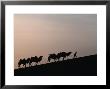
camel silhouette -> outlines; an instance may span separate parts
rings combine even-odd
[[[39,59],[38,57],[36,62],[38,63],[42,60],[43,56],[40,56]]]
[[[20,59],[18,63],[18,66],[19,68],[22,63],[24,67],[25,66],[26,69],[26,59],[24,58],[25,59]]]
[[[19,68],[22,63],[24,67],[25,66],[26,69],[26,64],[29,64],[29,67],[32,66],[33,61],[35,64],[36,65],[42,60],[43,56],[38,56],[40,57],[35,56],[30,58],[25,59],[24,57],[24,59],[20,59],[18,63],[18,66]],[[55,53],[51,54],[49,54],[48,58],[48,62],[49,62],[53,59],[55,63],[57,60],[59,61],[61,57],[63,60],[67,57],[71,55],[70,54],[73,52],[60,52],[56,54]],[[74,53],[74,58],[77,57],[77,52]]]
[[[49,61],[53,59],[55,62],[57,59],[57,55],[55,54],[49,54],[48,61],[51,62]]]
[[[57,55],[57,56],[58,62],[61,57],[61,53],[60,51]]]
[[[69,56],[70,56],[72,52],[69,52],[65,54],[67,58]]]
[[[26,63],[29,64],[29,68],[31,65],[31,58],[27,58]]]
[[[37,63],[41,61],[43,56],[37,57],[36,55],[35,57],[31,57],[30,63],[35,62],[37,66]]]
[[[18,63],[18,66],[19,68],[22,63],[24,67],[25,66],[26,69],[26,64],[29,64],[29,67],[33,65],[30,64],[33,62],[35,62],[37,66],[37,62],[38,64],[42,59],[43,56],[37,57],[36,55],[35,57],[27,58],[27,61],[24,57],[24,59],[20,59]]]
[[[58,62],[61,57],[62,57],[64,61],[64,58],[68,57],[72,52],[67,52],[69,53],[64,52],[60,52],[57,54],[49,54],[48,61],[51,62],[49,61],[53,59],[54,61],[58,60]]]
[[[61,52],[57,54],[58,58],[58,61],[62,56],[63,60],[71,54],[73,52],[67,52],[69,53],[63,52]]]

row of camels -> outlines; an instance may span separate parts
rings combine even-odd
[[[20,59],[18,63],[18,67],[20,67],[21,63],[26,69],[26,64],[28,64],[30,68],[30,65],[31,67],[33,62],[36,63],[36,66],[43,58],[43,56],[39,56],[39,57],[36,56],[34,57],[29,58],[25,59],[27,58],[21,59]],[[56,54],[55,53],[51,54],[49,54],[48,58],[48,62],[50,62],[52,60],[56,61],[55,62],[60,60],[62,57],[62,60],[66,59],[68,57],[73,53],[71,52],[60,52]],[[75,51],[73,59],[74,58],[78,57],[77,56],[77,51],[76,53]]]
[[[37,62],[38,63],[42,60],[43,56],[37,57],[36,55],[35,57],[27,58],[28,59],[23,58],[25,59],[20,59],[18,63],[18,66],[19,68],[22,63],[24,67],[25,66],[26,69],[26,64],[29,64],[29,67],[33,65],[30,65],[34,62],[35,62],[37,66]]]

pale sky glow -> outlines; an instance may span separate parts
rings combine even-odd
[[[76,50],[78,53],[78,57],[83,56],[85,56],[95,54],[97,53],[97,15],[95,14],[15,14],[14,17],[14,58],[15,61],[14,62],[15,68],[17,68],[17,64],[19,59],[22,58],[27,58],[33,56],[43,56],[43,61],[42,59],[41,63],[46,63],[47,61],[48,54],[53,53],[57,53],[63,51],[69,52],[70,51],[74,53]],[[70,56],[72,59],[73,54]]]

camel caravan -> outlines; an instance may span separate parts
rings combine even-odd
[[[33,65],[30,65],[34,62],[35,62],[37,66],[37,62],[38,63],[42,60],[43,56],[37,57],[36,55],[35,57],[27,58],[28,59],[23,58],[25,59],[20,59],[18,63],[18,66],[19,68],[22,63],[24,67],[25,66],[26,69],[26,64],[29,64],[29,67]]]
[[[62,57],[63,61],[66,57],[71,56],[69,55],[73,52],[69,52],[67,53],[65,52],[61,52],[57,54],[49,54],[48,60],[50,63],[50,60],[54,59],[52,60],[57,61],[58,59],[58,62],[60,58],[61,59]]]
[[[35,57],[27,58],[28,59],[23,58],[25,59],[20,59],[18,63],[18,67],[20,67],[21,63],[24,67],[25,66],[26,69],[26,64],[28,64],[30,68],[30,66],[32,66],[33,61],[36,65],[42,60],[43,56],[37,57],[36,55]],[[56,54],[55,53],[53,54],[49,54],[48,58],[48,62],[51,62],[49,61],[54,60],[54,62],[59,61],[62,59],[63,60],[64,60],[72,54],[72,52],[66,52],[68,53],[64,52],[60,52]],[[78,57],[77,56],[77,51],[76,53],[75,51],[73,59],[74,58]]]

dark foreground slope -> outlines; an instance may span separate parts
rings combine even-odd
[[[23,69],[24,68],[14,70],[14,75],[17,76],[96,76],[97,74],[97,55],[90,55],[92,56],[87,56],[73,59],[69,59],[67,60],[54,62],[46,64],[39,65],[35,66],[28,68],[30,67]]]

